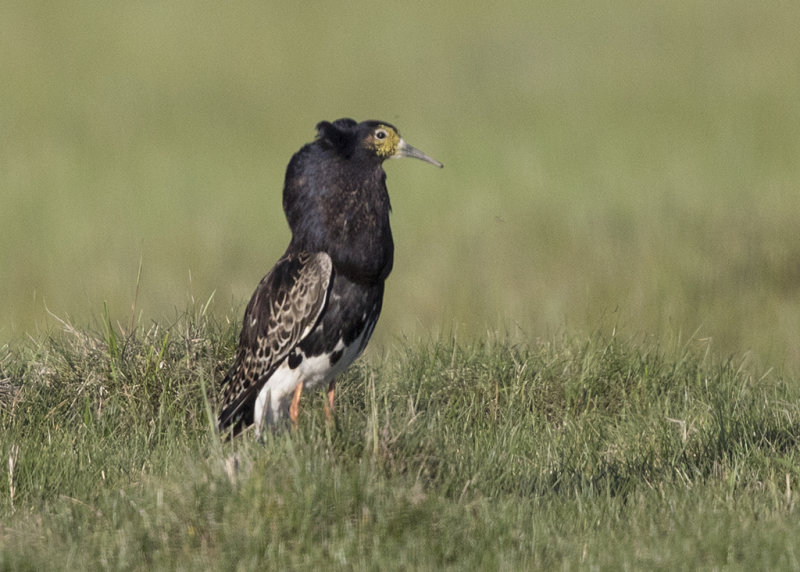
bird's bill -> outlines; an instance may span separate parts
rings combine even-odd
[[[403,139],[401,139],[394,157],[407,157],[419,159],[432,164],[442,169],[443,164],[410,145],[406,143]]]

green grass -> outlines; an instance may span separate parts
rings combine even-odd
[[[747,359],[715,360],[706,343],[692,339],[663,346],[650,339],[630,340],[608,333],[512,343],[504,333],[459,343],[453,336],[396,342],[354,367],[340,380],[335,426],[325,425],[322,393],[304,399],[300,429],[266,436],[263,444],[246,437],[220,444],[208,417],[221,371],[232,355],[236,327],[214,322],[202,308],[165,327],[138,328],[124,335],[115,326],[86,332],[69,327],[6,351],[0,358],[3,395],[1,453],[13,461],[0,483],[0,569],[355,569],[521,569],[525,568],[678,569],[797,569],[800,565],[797,489],[800,485],[800,390],[796,381],[760,370]]]
[[[503,4],[423,3],[405,7],[364,1],[288,8],[285,4],[244,1],[233,7],[212,4],[84,2],[58,6],[35,0],[0,5],[0,179],[4,201],[0,213],[0,343],[53,327],[45,308],[84,326],[105,300],[117,317],[129,310],[140,260],[144,265],[137,309],[144,321],[158,320],[216,291],[212,311],[220,317],[246,299],[289,241],[279,199],[284,170],[292,153],[313,137],[316,121],[344,116],[380,118],[395,122],[409,141],[446,164],[442,172],[415,161],[387,164],[398,255],[377,337],[383,342],[456,326],[464,337],[518,323],[527,331],[592,330],[613,325],[630,335],[697,331],[724,353],[751,352],[763,365],[800,371],[800,257],[798,183],[800,179],[800,77],[798,73],[800,4],[735,2],[510,2]]]

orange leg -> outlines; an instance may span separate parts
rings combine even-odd
[[[302,380],[297,386],[294,392],[291,404],[289,410],[290,419],[296,428],[298,423],[299,409],[299,403],[300,399],[303,389],[303,385]]]
[[[335,380],[333,380],[329,383],[329,387],[327,393],[327,400],[324,405],[324,411],[326,419],[329,423],[332,419],[332,415],[334,410]]]

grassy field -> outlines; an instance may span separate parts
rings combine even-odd
[[[797,504],[800,397],[800,33],[800,5],[735,1],[387,4],[359,1],[344,5],[265,3],[50,3],[0,2],[0,347],[1,459],[9,474],[0,480],[0,569],[95,568],[341,568],[799,569]],[[409,142],[445,163],[444,171],[413,161],[387,163],[397,253],[380,323],[364,360],[346,375],[335,427],[323,423],[320,397],[309,399],[300,431],[221,445],[208,423],[220,373],[229,362],[244,302],[289,241],[280,201],[285,165],[321,119],[381,118],[395,123]]]
[[[502,335],[461,343],[451,337],[404,343],[351,369],[342,381],[335,425],[325,425],[321,393],[305,401],[299,430],[266,436],[264,444],[245,438],[221,444],[208,421],[211,404],[204,397],[232,350],[234,330],[196,314],[182,318],[168,330],[155,327],[126,338],[109,328],[105,333],[71,331],[2,358],[3,369],[23,387],[4,385],[2,451],[9,459],[8,478],[0,479],[0,568],[12,570],[73,569],[548,569],[796,569],[800,567],[798,503],[800,476],[800,392],[796,384],[738,361],[715,361],[695,339],[669,346],[599,334],[512,344]]]

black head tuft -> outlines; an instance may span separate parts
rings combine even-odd
[[[318,123],[316,127],[318,134],[317,139],[325,145],[335,149],[346,156],[351,154],[355,141],[355,127],[357,127],[357,122],[349,118],[344,118],[334,121],[333,123],[325,121]]]
[[[344,130],[347,129],[351,129],[357,126],[358,124],[356,121],[350,118],[341,118],[334,121],[333,125],[340,129]]]

